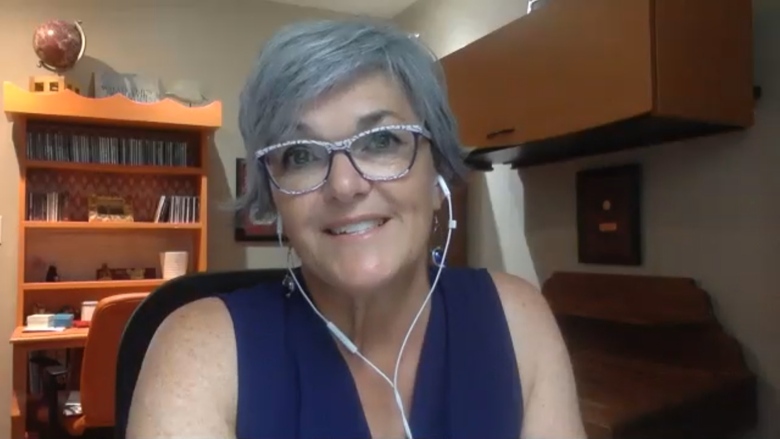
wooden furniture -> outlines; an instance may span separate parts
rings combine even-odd
[[[58,333],[24,333],[25,317],[41,308],[52,313],[67,307],[78,312],[83,301],[100,299],[116,294],[149,292],[161,285],[160,252],[182,250],[189,251],[189,271],[204,271],[207,263],[207,165],[214,132],[221,124],[221,103],[217,102],[201,107],[186,107],[168,99],[155,103],[136,103],[120,95],[98,99],[84,97],[67,90],[51,93],[30,92],[6,81],[4,85],[4,110],[13,122],[13,138],[20,168],[19,197],[16,329],[10,340],[13,346],[12,439],[24,438],[28,389],[28,354],[35,350],[83,347],[88,329],[71,329]],[[121,197],[132,214],[132,222],[121,216],[128,212],[115,206],[95,204],[95,197]],[[50,265],[57,268],[58,281],[46,282]],[[158,206],[164,194],[168,203],[158,216]],[[98,271],[104,263],[110,271]]]
[[[47,426],[46,435],[42,435],[42,439],[59,439],[63,437],[93,437],[97,433],[109,431],[114,427],[116,375],[118,352],[123,332],[132,314],[149,293],[133,293],[113,295],[102,300],[97,304],[91,323],[91,331],[84,345],[83,358],[80,365],[79,386],[78,396],[70,399],[79,401],[82,412],[66,416],[62,415],[61,392],[57,384],[58,378],[72,371],[67,367],[61,365],[51,366],[44,369],[44,405],[39,412],[39,416]]]
[[[481,148],[471,153],[468,161],[476,167],[488,170],[493,163],[509,163],[520,167],[694,137],[753,125],[752,12],[750,1],[666,0],[550,0],[538,9],[443,58],[451,103],[458,120],[464,145]]]
[[[557,318],[571,355],[584,420],[589,439],[710,439],[725,438],[752,428],[757,420],[756,379],[746,366],[739,343],[725,332],[714,316],[707,293],[696,286],[692,279],[680,278],[559,272],[544,283],[543,292]]]

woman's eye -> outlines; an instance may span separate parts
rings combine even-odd
[[[385,132],[381,132],[373,133],[369,135],[367,140],[366,145],[369,149],[384,149],[395,146],[401,143],[399,138],[391,132],[387,131]]]
[[[306,146],[294,146],[287,149],[284,154],[283,162],[285,167],[298,167],[306,165],[316,161],[318,158],[312,149]]]

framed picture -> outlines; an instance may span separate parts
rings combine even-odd
[[[577,173],[576,183],[578,241],[578,257],[580,263],[616,265],[638,265],[642,264],[640,200],[641,196],[641,167],[637,163],[612,167],[586,170]]]
[[[238,211],[236,215],[234,231],[234,239],[239,242],[277,242],[276,224],[261,223],[253,220],[253,216],[247,211]],[[240,197],[245,193],[247,172],[246,171],[246,159],[237,157],[235,174],[236,176],[236,197]]]
[[[88,198],[89,222],[133,222],[134,218],[131,204],[122,197],[91,195]]]

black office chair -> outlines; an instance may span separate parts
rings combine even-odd
[[[140,304],[131,317],[123,333],[118,353],[116,378],[115,419],[114,438],[125,439],[129,412],[134,390],[147,348],[158,327],[169,314],[184,305],[196,300],[274,280],[282,281],[286,272],[284,269],[263,269],[228,272],[206,273],[198,273],[177,278],[167,282],[155,290]]]

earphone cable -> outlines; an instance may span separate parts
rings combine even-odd
[[[298,290],[315,313],[325,324],[328,329],[341,343],[346,349],[359,358],[370,367],[391,386],[396,404],[399,410],[407,439],[413,439],[411,429],[400,393],[398,389],[398,376],[403,353],[413,330],[430,300],[441,276],[451,240],[452,232],[457,226],[453,216],[453,209],[450,190],[440,175],[438,181],[440,187],[446,198],[448,207],[448,230],[441,261],[438,265],[437,273],[429,291],[409,327],[401,344],[394,369],[392,380],[379,368],[359,351],[356,345],[333,323],[322,314],[305,292],[298,280],[288,260],[288,272]],[[277,218],[277,235],[280,247],[283,247],[281,218]]]

